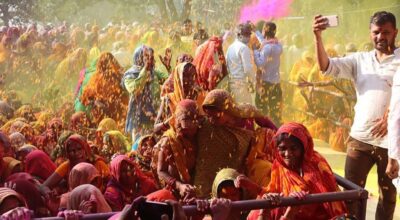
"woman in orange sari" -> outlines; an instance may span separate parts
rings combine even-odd
[[[122,74],[123,69],[111,53],[105,52],[100,55],[99,59],[97,64],[96,71],[93,76],[89,81],[83,92],[81,99],[82,103],[86,106],[93,106],[95,101],[100,102],[104,105],[107,112],[114,120],[121,125],[124,123],[125,115],[128,102],[128,96],[123,90],[120,85],[121,80],[123,75]],[[93,118],[93,122],[97,124],[104,118]]]
[[[280,192],[284,196],[294,196],[302,199],[308,193],[313,194],[339,191],[334,175],[328,163],[318,152],[314,151],[314,146],[312,138],[306,127],[301,124],[292,122],[285,124],[279,128],[275,136],[274,142],[275,158],[272,168],[271,181],[267,188],[263,189],[264,197],[268,198],[279,197]],[[252,211],[248,217],[249,220],[259,219],[330,219],[336,216],[343,214],[347,211],[344,202],[326,202],[316,204],[306,205],[295,207],[283,207],[272,209],[269,213],[265,210],[259,211]]]
[[[77,134],[72,134],[65,142],[65,152],[68,160],[61,164],[57,168],[51,176],[47,178],[43,185],[46,187],[52,188],[58,185],[62,179],[68,180],[69,174],[72,168],[77,164],[82,162],[86,162],[90,163],[95,166],[103,180],[103,181],[107,181],[110,174],[109,168],[105,162],[103,158],[92,154],[91,149],[85,138]]]

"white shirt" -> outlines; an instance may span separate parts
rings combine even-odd
[[[388,125],[388,140],[389,144],[388,151],[388,156],[393,159],[396,159],[400,161],[400,68],[398,68],[393,79],[392,93],[389,110]]]
[[[226,54],[227,67],[230,75],[229,74],[230,79],[249,80],[250,82],[254,82],[255,74],[252,62],[252,58],[250,49],[247,45],[240,41],[236,39],[229,47]]]
[[[371,130],[376,124],[376,119],[381,119],[387,110],[390,102],[393,77],[397,69],[396,61],[398,58],[393,55],[385,58],[380,64],[375,55],[375,50],[368,52],[363,52],[355,53],[347,57],[339,58],[331,58],[329,64],[327,71],[324,73],[337,77],[351,79],[355,85],[357,100],[356,104],[354,108],[355,112],[354,121],[350,132],[350,136],[359,141],[384,148],[388,148],[387,136],[380,138],[373,137]],[[396,50],[395,53],[399,53],[400,51]]]

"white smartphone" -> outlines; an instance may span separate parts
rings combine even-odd
[[[340,24],[339,23],[338,15],[332,15],[328,16],[324,16],[324,19],[325,17],[328,21],[328,27],[336,27]]]

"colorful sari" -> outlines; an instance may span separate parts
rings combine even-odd
[[[71,191],[69,199],[67,205],[67,209],[70,210],[80,210],[80,204],[85,201],[92,201],[96,202],[96,210],[92,210],[96,213],[102,213],[111,212],[111,208],[110,208],[100,190],[94,186],[89,184],[85,184],[77,187],[73,190]],[[86,213],[84,214],[88,214],[90,213]]]
[[[15,188],[13,188],[16,192],[20,194],[25,200],[27,204],[27,207],[34,212],[35,217],[48,217],[52,216],[52,214],[46,205],[46,202],[40,192],[38,188],[34,183],[29,180],[23,179],[15,179],[11,181],[14,184]]]
[[[0,187],[0,207],[6,199],[10,197],[12,197],[16,198],[19,202],[19,203],[18,207],[25,206],[26,206],[26,202],[23,196],[20,195],[20,194],[13,190],[9,188],[4,187]],[[4,214],[5,213],[0,213],[0,215]]]
[[[75,96],[74,108],[76,112],[81,111],[85,112],[88,110],[88,106],[83,105],[81,101],[81,97],[85,88],[92,77],[96,71],[96,67],[98,60],[98,56],[97,58],[91,61],[90,66],[81,70],[81,74],[76,90],[77,90]]]
[[[301,168],[304,176],[301,176],[296,172],[288,168],[276,148],[278,143],[274,142],[275,152],[276,157],[273,163],[272,170],[271,181],[267,188],[263,192],[282,193],[286,196],[293,192],[306,191],[312,194],[340,191],[332,171],[328,163],[319,153],[314,150],[313,140],[310,134],[302,124],[292,123],[294,122],[285,124],[279,128],[275,136],[276,137],[284,133],[292,135],[297,138],[302,142],[304,149],[304,154]],[[329,219],[339,215],[343,214],[347,211],[344,202],[339,201],[337,202],[328,202],[301,206],[299,210],[295,215],[294,219]],[[281,219],[279,218],[285,214],[286,207],[271,209],[271,219]],[[248,219],[257,219],[256,210],[250,215]]]
[[[116,153],[120,153],[125,154],[125,153],[130,151],[131,149],[131,144],[126,136],[124,136],[121,132],[116,130],[111,130],[113,131],[108,131],[103,135],[103,139],[107,144],[107,145],[113,153],[112,154]]]
[[[168,98],[169,109],[171,113],[175,112],[175,109],[177,105],[181,100],[186,99],[188,95],[184,93],[183,85],[183,81],[184,75],[190,74],[190,67],[194,68],[193,64],[185,62],[178,65],[177,66],[174,70],[173,77],[173,81],[174,87],[173,92],[167,94]],[[197,94],[195,100],[200,107],[205,98],[205,93],[201,88],[197,87],[197,83],[192,86],[196,87],[194,89]],[[196,78],[195,74],[194,76],[188,76],[194,78]]]
[[[9,157],[3,157],[2,163],[1,168],[2,166],[1,174],[1,178],[2,182],[8,178],[9,176],[13,174],[21,171],[21,162],[13,158]]]
[[[110,171],[104,159],[97,155],[93,155],[90,147],[85,138],[80,135],[74,134],[70,136],[69,136],[67,140],[65,142],[65,152],[68,152],[68,142],[75,142],[82,146],[82,147],[85,152],[87,158],[87,162],[88,162],[94,165],[99,172],[102,179],[108,178],[110,174]],[[72,168],[69,160],[65,161],[65,162],[58,166],[55,172],[62,177],[67,179],[69,178],[66,178],[70,172],[71,168]]]
[[[217,85],[227,74],[227,69],[224,55],[222,49],[222,39],[217,37],[213,36],[198,48],[193,63],[196,67],[197,71],[197,79],[200,86],[206,91],[210,91],[214,89]],[[217,75],[213,69],[215,65],[220,65],[222,68]]]
[[[31,151],[33,152],[28,153],[26,157],[25,158],[25,172],[30,174],[41,182],[43,182],[56,170],[56,166],[47,154],[42,151],[38,150]]]
[[[111,53],[106,52],[101,54],[97,62],[96,71],[89,81],[87,85],[84,89],[81,98],[81,102],[86,106],[92,105],[96,101],[101,103],[105,105],[106,112],[111,116],[113,116],[113,119],[122,124],[125,117],[125,111],[128,101],[128,96],[123,90],[120,84],[122,77],[122,68],[114,57]],[[94,121],[98,123],[103,119],[101,118],[94,118]]]
[[[68,183],[69,187],[69,191],[71,191],[77,187],[84,184],[91,184],[94,179],[98,177],[100,177],[100,175],[98,171],[92,164],[86,163],[79,163],[72,168],[70,173]],[[70,192],[61,195],[60,202],[60,208],[66,208],[70,196]]]
[[[157,190],[156,185],[154,181],[143,174],[138,167],[137,164],[130,160],[127,156],[123,155],[119,155],[112,160],[110,164],[110,169],[112,178],[107,185],[104,195],[107,201],[111,206],[113,211],[121,211],[126,204],[131,204],[134,199],[140,196],[144,196]],[[123,186],[120,179],[122,162],[128,163],[134,167],[134,174],[136,177],[136,186]]]

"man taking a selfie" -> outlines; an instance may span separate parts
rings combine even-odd
[[[394,74],[397,68],[395,54],[395,40],[397,35],[396,20],[394,15],[389,12],[381,11],[374,14],[371,18],[369,26],[370,30],[370,38],[374,46],[374,50],[367,52],[359,52],[343,58],[328,58],[322,40],[322,32],[328,27],[332,26],[327,18],[320,15],[315,16],[313,26],[315,45],[318,62],[320,69],[324,74],[336,77],[351,79],[355,85],[357,97],[357,101],[354,109],[355,113],[353,124],[350,133],[350,138],[347,144],[347,154],[345,166],[345,178],[364,188],[365,186],[368,174],[373,165],[377,165],[378,182],[380,190],[380,194],[375,219],[392,219],[395,208],[396,200],[396,189],[389,177],[396,166],[397,160],[388,159],[387,122],[387,110],[389,106],[391,94],[391,88]],[[358,202],[348,202],[347,205],[350,213],[359,216],[360,207]]]

